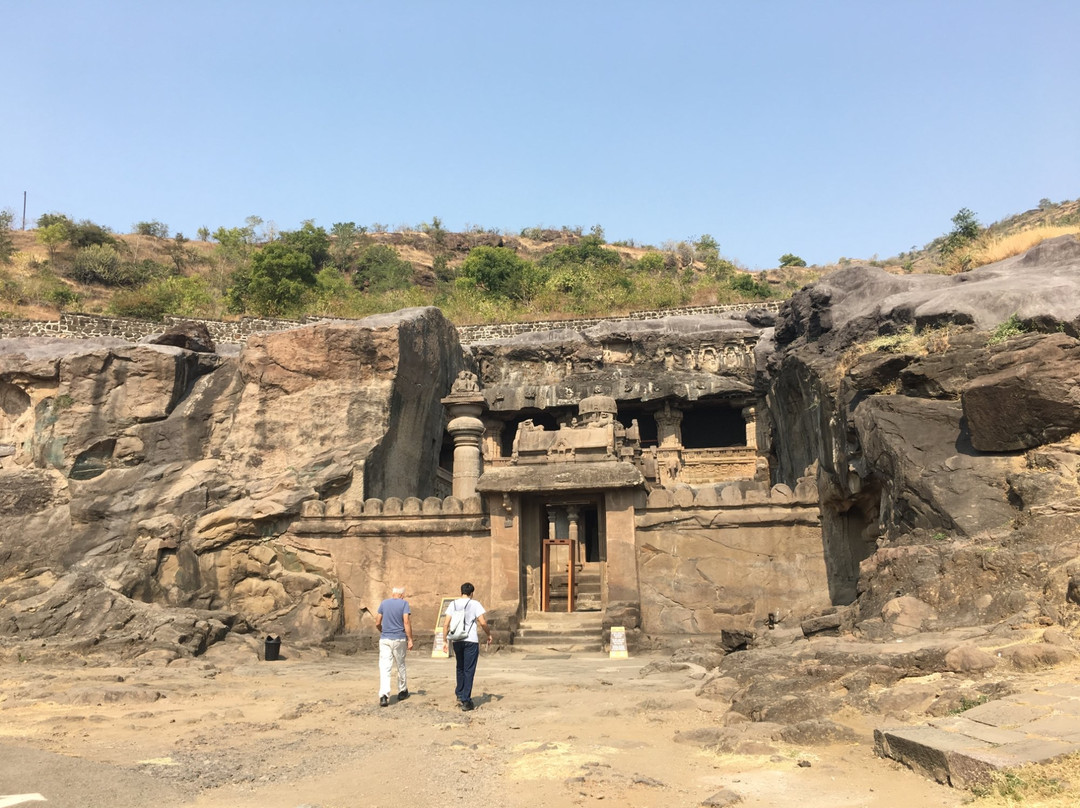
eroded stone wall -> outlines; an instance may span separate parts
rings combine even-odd
[[[766,623],[771,613],[780,624],[797,624],[803,617],[830,606],[828,580],[815,485],[804,480],[793,490],[785,485],[770,486],[760,483],[736,483],[692,489],[686,485],[673,491],[657,489],[650,494],[646,507],[636,514],[636,538],[642,624],[645,634],[663,638],[680,635],[718,635],[725,631],[742,631]]]
[[[379,603],[390,594],[393,586],[404,586],[411,607],[414,636],[418,647],[430,646],[439,617],[439,608],[443,598],[459,596],[461,582],[473,582],[478,600],[491,608],[493,554],[487,516],[478,497],[461,500],[454,497],[392,498],[360,501],[308,501],[303,504],[300,516],[278,543],[302,559],[306,568],[315,569],[338,584],[344,631],[376,640],[375,620]],[[489,617],[497,629],[506,621],[495,609]]]

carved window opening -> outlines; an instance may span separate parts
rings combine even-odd
[[[657,446],[657,425],[652,412],[640,407],[631,406],[627,407],[620,402],[617,419],[626,428],[631,428],[633,420],[637,420],[640,439],[640,444],[642,448]]]
[[[722,405],[698,406],[684,410],[681,424],[682,442],[684,449],[701,449],[746,446],[746,422],[740,408]]]

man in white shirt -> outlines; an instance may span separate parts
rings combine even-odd
[[[462,711],[469,711],[475,708],[471,695],[479,651],[477,624],[485,631],[488,645],[492,643],[492,635],[485,617],[486,609],[472,597],[475,589],[471,583],[466,582],[461,585],[461,597],[451,602],[445,611],[443,625],[443,634],[444,646],[447,642],[453,612],[464,611],[468,633],[465,639],[453,641],[453,645],[456,661],[456,685],[455,694]]]

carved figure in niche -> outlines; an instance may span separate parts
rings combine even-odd
[[[721,366],[721,361],[717,354],[715,347],[709,346],[702,349],[702,358],[701,363],[703,368],[710,372],[717,372]]]
[[[477,375],[467,370],[461,370],[452,385],[451,393],[460,393],[479,392],[479,387]]]
[[[673,483],[677,480],[679,472],[680,466],[679,458],[674,454],[669,454],[666,460],[665,467],[665,471],[670,481]]]

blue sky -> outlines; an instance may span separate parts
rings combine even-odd
[[[243,2],[100,2],[3,0],[5,81],[0,89],[0,207],[13,209],[19,224],[26,190],[28,221],[52,210],[128,232],[136,221],[158,220],[193,237],[198,227],[239,226],[251,214],[290,230],[309,218],[328,229],[335,221],[411,226],[438,216],[449,229],[603,225],[608,239],[654,244],[712,234],[725,255],[752,269],[772,267],[782,253],[794,252],[812,263],[895,254],[948,231],[953,214],[967,206],[986,224],[1039,203],[1080,197],[1080,4],[1070,0],[962,0],[690,2],[514,2]]]

